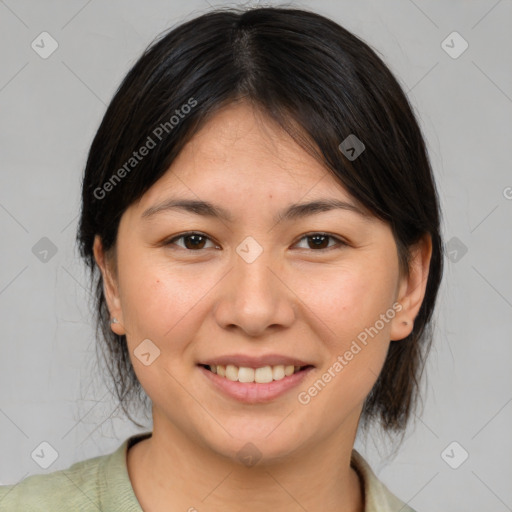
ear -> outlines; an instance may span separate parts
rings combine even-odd
[[[425,295],[428,277],[430,261],[432,253],[432,242],[430,234],[426,233],[419,242],[410,248],[411,254],[410,271],[408,276],[402,276],[398,285],[397,302],[401,305],[401,309],[397,309],[397,313],[391,322],[391,340],[401,340],[405,338],[412,332],[414,325],[414,321],[419,311]]]
[[[103,290],[111,318],[116,318],[118,322],[110,324],[112,331],[119,335],[125,335],[121,304],[114,265],[110,258],[104,253],[103,246],[100,236],[96,234],[93,246],[93,250],[94,256],[102,274],[103,282]]]

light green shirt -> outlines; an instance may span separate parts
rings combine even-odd
[[[14,485],[0,486],[0,512],[143,512],[133,490],[129,477],[126,460],[128,448],[137,442],[150,436],[151,432],[129,436],[114,453],[88,459],[74,464],[67,469],[44,474],[32,475]],[[379,481],[366,461],[357,451],[353,449],[351,463],[358,473],[364,485],[365,512],[415,512],[395,496]]]

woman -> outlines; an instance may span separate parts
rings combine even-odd
[[[128,411],[144,391],[150,399],[153,430],[130,437],[114,453],[79,462],[66,470],[34,476],[0,490],[1,510],[210,511],[313,510],[355,512],[412,510],[378,480],[365,460],[353,447],[357,430],[378,423],[387,433],[403,433],[416,404],[419,380],[431,339],[431,319],[442,274],[442,246],[438,197],[422,135],[408,101],[389,69],[365,43],[329,19],[301,9],[261,8],[244,11],[216,10],[180,25],[152,44],[129,72],[109,106],[91,147],[83,179],[82,210],[77,238],[96,290],[97,321],[123,410]]]

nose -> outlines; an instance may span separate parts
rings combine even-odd
[[[295,318],[294,300],[298,300],[284,280],[282,274],[279,270],[281,266],[272,256],[269,252],[263,251],[253,262],[235,253],[233,260],[233,268],[226,276],[215,309],[216,322],[223,328],[232,330],[239,329],[248,336],[253,337],[263,336],[266,331],[289,327],[293,322]]]

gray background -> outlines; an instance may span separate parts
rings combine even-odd
[[[428,364],[423,416],[416,418],[396,454],[377,437],[356,444],[385,484],[418,511],[512,511],[512,371],[512,282],[510,270],[512,238],[512,175],[510,171],[512,120],[512,70],[510,65],[512,2],[491,0],[439,2],[414,0],[336,2],[330,1],[293,2],[333,18],[377,49],[407,91],[424,130],[440,192],[443,211],[443,233],[450,253],[440,294],[435,343]],[[0,0],[0,145],[1,149],[0,202],[1,254],[0,277],[0,309],[2,333],[0,365],[0,484],[13,483],[28,475],[66,468],[75,461],[111,452],[137,429],[124,419],[98,374],[85,270],[73,245],[79,208],[80,180],[88,149],[104,112],[121,79],[151,40],[161,31],[210,8],[204,0],[171,1],[23,1]],[[30,46],[43,30],[51,34],[60,46],[48,59],[42,59]],[[37,465],[30,455],[44,440],[54,447],[59,456],[47,470]],[[470,44],[463,54],[453,59],[440,44],[455,30]],[[44,236],[51,240],[58,252],[44,255],[38,243]],[[461,48],[460,40],[449,41],[453,52]],[[455,470],[462,458],[464,449],[470,457]]]

